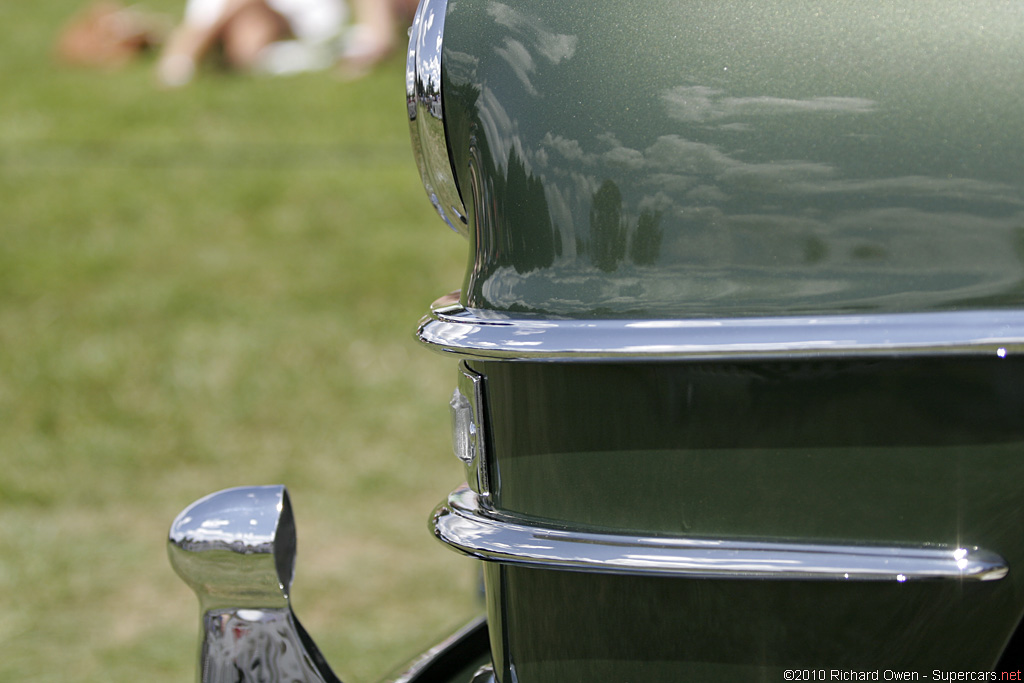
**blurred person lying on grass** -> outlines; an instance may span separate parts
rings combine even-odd
[[[333,42],[341,34],[347,10],[340,0],[187,0],[183,22],[175,28],[167,42],[158,64],[158,78],[164,86],[173,87],[184,85],[193,78],[199,60],[218,47],[226,63],[230,68],[244,71],[287,72],[324,68],[333,63]]]
[[[158,79],[166,87],[178,87],[191,81],[200,60],[217,47],[230,68],[249,72],[283,74],[328,68],[339,62],[342,74],[353,77],[361,75],[392,52],[397,45],[396,34],[400,16],[411,20],[416,4],[415,0],[353,0],[357,23],[346,28],[347,6],[340,0],[187,0],[183,22],[171,33],[158,64]]]

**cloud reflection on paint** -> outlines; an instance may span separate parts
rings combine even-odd
[[[687,122],[706,122],[732,118],[745,118],[802,113],[831,113],[862,114],[875,112],[878,104],[870,99],[851,97],[821,96],[804,99],[797,99],[767,96],[745,97],[730,97],[724,90],[700,85],[685,85],[672,88],[661,94],[670,119]]]
[[[648,309],[684,307],[749,314],[781,301],[810,310],[832,310],[839,304],[857,309],[926,308],[930,302],[979,301],[1024,282],[1024,200],[1018,187],[1010,181],[940,171],[919,161],[904,165],[886,141],[895,117],[904,116],[901,103],[827,93],[799,98],[775,93],[737,94],[724,87],[684,81],[653,93],[650,118],[637,128],[590,125],[603,117],[551,106],[551,86],[580,49],[576,37],[551,29],[499,2],[492,2],[487,13],[505,31],[485,48],[500,59],[482,76],[475,57],[446,52],[451,80],[475,91],[473,113],[483,166],[497,181],[486,195],[491,207],[477,214],[497,223],[481,230],[493,259],[471,278],[470,295],[498,309],[545,310],[575,315],[598,307],[627,315],[638,300]],[[543,259],[528,243],[514,240],[491,244],[503,230],[521,230],[543,242]],[[529,202],[501,194],[517,184],[531,189]]]
[[[540,94],[531,79],[537,68],[536,60],[541,59],[554,65],[571,58],[575,52],[578,39],[574,36],[555,33],[549,30],[534,18],[525,15],[502,3],[494,2],[488,8],[488,13],[496,23],[510,30],[511,36],[505,38],[501,45],[494,47],[495,51],[510,67],[529,95],[536,96]]]

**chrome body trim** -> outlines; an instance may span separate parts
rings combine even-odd
[[[473,677],[469,683],[497,683],[498,680],[494,671],[493,665],[485,665],[474,673]]]
[[[421,342],[437,350],[479,360],[583,361],[645,359],[803,358],[829,356],[934,355],[951,354],[1004,357],[1024,351],[1024,312],[1010,310],[862,315],[713,319],[555,319],[522,315],[514,317],[477,310],[467,310],[445,298],[436,303],[430,315],[421,320],[416,334]]]
[[[198,680],[207,683],[248,680],[301,681],[305,683],[334,683],[338,680],[290,608],[289,592],[294,573],[296,546],[294,519],[288,494],[283,485],[228,489],[197,500],[178,515],[169,531],[168,552],[173,569],[195,591],[200,603],[201,624]]]
[[[483,460],[485,448],[484,421],[482,413],[483,395],[483,376],[475,372],[463,363],[459,367],[459,379],[450,404],[452,415],[453,449],[457,458],[469,467]]]
[[[463,361],[459,366],[459,376],[456,394],[465,398],[469,419],[465,435],[454,434],[456,440],[463,438],[467,441],[473,455],[468,461],[464,461],[467,466],[467,477],[475,477],[476,490],[486,501],[490,495],[489,466],[488,461],[485,407],[485,377],[473,370]],[[457,426],[453,423],[453,430],[457,430]]]
[[[451,165],[444,122],[442,90],[441,86],[442,46],[447,0],[421,0],[411,28],[407,59],[406,82],[407,105],[414,156],[426,191],[437,212],[453,230],[468,236],[466,213]]]
[[[765,540],[718,539],[656,536],[646,537],[623,533],[597,533],[529,524],[524,520],[485,509],[474,492],[463,487],[454,491],[433,516],[434,533],[439,539],[459,551],[482,560],[552,569],[619,574],[664,575],[695,578],[857,581],[913,581],[931,579],[988,581],[1002,579],[1009,570],[1001,556],[978,548],[931,546],[838,545]]]

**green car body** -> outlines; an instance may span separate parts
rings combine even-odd
[[[467,478],[432,514],[431,529],[442,542],[482,562],[486,615],[416,659],[393,683],[535,683],[649,681],[1020,680],[1024,576],[1024,5],[1010,0],[685,1],[422,0],[412,29],[406,83],[413,148],[429,198],[445,222],[468,239],[468,264],[461,290],[437,300],[416,331],[422,344],[454,357],[453,445]],[[176,518],[167,540],[172,565],[201,598],[200,680],[338,681],[290,608],[296,528],[284,486],[229,489],[196,501]]]
[[[647,2],[629,8],[599,0],[587,3],[451,2],[444,39],[444,113],[455,177],[469,214],[473,260],[463,291],[463,304],[481,309],[576,317],[685,318],[939,311],[1016,307],[1020,302],[1024,243],[1021,184],[1024,174],[1022,9],[1012,2]]]
[[[481,674],[502,681],[858,680],[847,673],[896,677],[991,672],[1011,666],[1007,647],[1024,610],[1024,360],[1024,8],[1013,2],[776,1],[755,3],[720,0],[638,3],[453,0],[424,3],[419,23],[444,21],[438,81],[419,85],[442,100],[443,141],[414,131],[416,149],[432,146],[451,169],[420,166],[435,205],[470,244],[462,291],[439,301],[418,329],[423,343],[463,359],[453,408],[468,484],[435,513],[434,533],[461,551],[484,560],[492,668]]]

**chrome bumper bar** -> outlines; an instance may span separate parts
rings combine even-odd
[[[301,681],[305,683],[340,683],[291,610],[289,596],[294,570],[296,547],[295,526],[288,494],[283,485],[227,489],[196,501],[178,514],[169,531],[168,552],[172,567],[199,597],[201,622],[197,681],[204,683],[247,681]]]

